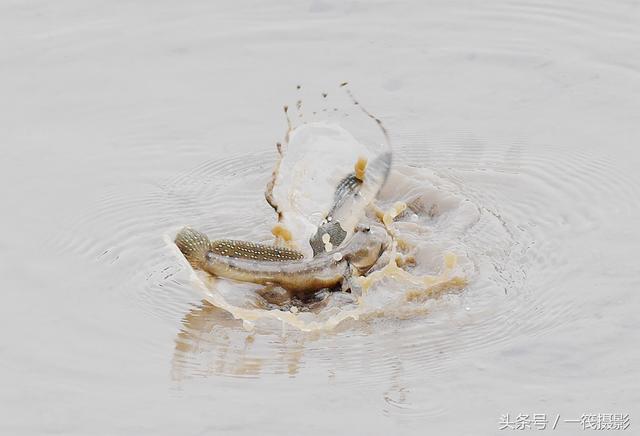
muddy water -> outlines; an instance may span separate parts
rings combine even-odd
[[[156,5],[68,2],[55,8],[42,2],[1,2],[0,76],[2,225],[1,258],[0,428],[3,434],[195,434],[382,433],[500,434],[500,415],[545,413],[563,434],[582,434],[580,424],[563,422],[587,413],[626,413],[635,427],[640,416],[637,375],[640,359],[637,347],[640,274],[637,264],[639,200],[638,151],[640,100],[639,5],[632,3],[494,1],[489,5],[464,2],[343,3],[314,1],[309,3]],[[304,332],[287,324],[247,330],[243,322],[210,304],[165,242],[164,235],[185,223],[228,237],[264,241],[269,235],[272,212],[261,194],[275,160],[274,147],[286,128],[281,106],[301,99],[304,119],[323,116],[323,110],[350,113],[335,88],[347,79],[364,105],[382,119],[391,136],[398,170],[420,173],[426,208],[431,212],[426,241],[434,270],[444,250],[468,259],[468,286],[421,302],[423,310],[346,320],[330,330]],[[381,199],[393,203],[401,184],[386,186]]]

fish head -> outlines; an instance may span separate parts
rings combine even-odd
[[[349,263],[356,268],[359,272],[364,273],[372,267],[390,243],[390,238],[384,227],[374,224],[369,225],[360,224],[355,227],[353,238],[349,241],[347,249],[348,254],[345,256]]]

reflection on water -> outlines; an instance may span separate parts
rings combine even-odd
[[[226,375],[242,377],[259,376],[265,366],[273,373],[285,373],[293,376],[298,372],[305,348],[305,337],[288,334],[283,330],[280,334],[274,333],[266,336],[253,332],[247,332],[242,327],[242,321],[235,319],[225,310],[218,308],[203,300],[198,307],[192,309],[183,318],[181,328],[175,339],[175,350],[172,362],[172,377],[176,380],[192,377],[215,375]],[[265,354],[265,340],[270,351]]]

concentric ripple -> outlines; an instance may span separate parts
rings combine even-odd
[[[342,372],[354,375],[341,382],[357,385],[378,376],[396,374],[397,382],[384,397],[390,412],[411,414],[411,408],[403,408],[403,398],[409,395],[400,380],[414,378],[426,368],[436,374],[453,355],[459,356],[474,349],[488,349],[530,333],[540,333],[576,318],[580,307],[563,294],[563,288],[578,286],[589,277],[578,273],[586,265],[598,263],[594,250],[575,251],[582,236],[603,230],[612,209],[620,215],[632,213],[631,199],[639,198],[636,185],[613,175],[621,173],[604,157],[577,153],[550,147],[525,147],[515,144],[487,146],[465,134],[431,143],[431,139],[401,133],[394,141],[403,145],[395,149],[396,180],[384,188],[378,204],[382,207],[395,201],[401,182],[409,184],[425,179],[424,200],[430,201],[431,231],[425,238],[436,250],[446,246],[468,262],[468,285],[460,292],[449,292],[423,302],[421,313],[379,310],[355,319],[347,317],[329,331],[304,332],[282,323],[246,331],[246,324],[207,302],[193,283],[191,270],[166,243],[166,235],[187,224],[205,230],[209,235],[270,242],[270,229],[276,218],[262,195],[276,156],[271,149],[253,155],[209,160],[178,176],[142,187],[137,195],[124,198],[116,193],[105,194],[92,212],[77,221],[73,237],[57,247],[98,263],[119,278],[108,286],[111,294],[171,323],[180,322],[172,364],[172,376],[177,379],[215,374],[254,378],[265,372],[295,375],[308,361],[334,375],[337,361]],[[438,414],[441,407],[424,400],[430,396],[425,392],[419,411]],[[410,404],[422,401],[414,397]]]

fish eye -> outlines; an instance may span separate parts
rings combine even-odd
[[[207,261],[211,261],[213,259],[214,255],[215,254],[211,251],[208,251],[205,256],[205,257]]]

